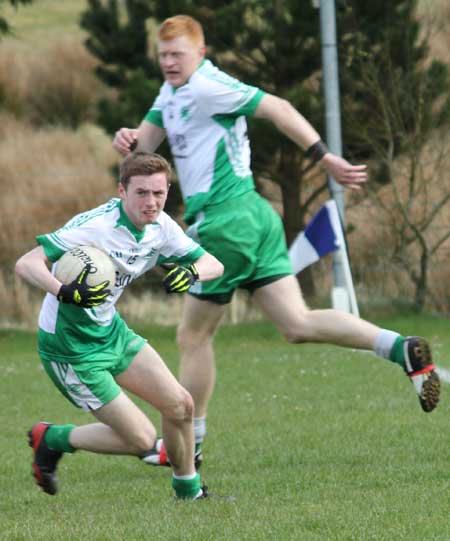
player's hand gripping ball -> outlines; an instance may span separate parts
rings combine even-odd
[[[113,262],[103,251],[91,246],[81,246],[68,251],[58,260],[55,273],[55,277],[63,284],[58,293],[57,297],[60,302],[73,304],[85,308],[89,308],[99,306],[105,302],[115,282],[115,268]]]

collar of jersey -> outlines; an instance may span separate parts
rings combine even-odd
[[[120,214],[118,219],[116,223],[116,227],[123,226],[128,229],[138,243],[141,241],[145,234],[146,228],[139,230],[131,221],[125,212],[122,205],[122,201],[120,201],[119,206],[119,210]]]
[[[181,88],[189,84],[190,80],[190,79],[194,73],[195,73],[204,65],[207,60],[205,57],[202,61],[191,76],[190,77],[184,84],[177,87],[174,87],[170,85],[171,86],[172,94],[174,94]]]

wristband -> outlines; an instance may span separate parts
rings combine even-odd
[[[321,140],[320,140],[310,146],[305,152],[306,156],[316,163],[320,161],[329,150],[326,144]]]

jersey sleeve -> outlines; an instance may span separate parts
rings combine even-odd
[[[166,229],[166,233],[167,235],[165,244],[161,249],[157,264],[173,262],[184,264],[191,264],[198,260],[206,251],[196,242],[185,234],[181,227],[173,220],[167,216]]]
[[[38,244],[42,246],[47,257],[51,262],[55,262],[66,252],[78,246],[87,245],[92,244],[92,239],[98,237],[98,229],[92,221],[83,221],[84,214],[80,214],[71,219],[65,226],[49,234],[38,235],[36,238]]]
[[[144,118],[144,120],[161,128],[164,128],[163,118],[162,111],[162,88],[161,90],[148,112]]]
[[[232,114],[236,116],[253,116],[254,113],[265,92],[256,87],[244,83],[217,69],[207,74],[198,78],[195,84],[195,89],[197,98],[197,102],[201,110],[211,116],[223,114]]]

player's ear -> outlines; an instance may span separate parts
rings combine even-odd
[[[126,192],[126,190],[124,186],[120,181],[117,186],[118,188],[118,193],[121,198],[123,198]]]

